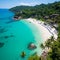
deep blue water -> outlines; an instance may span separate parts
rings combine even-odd
[[[26,24],[26,22],[22,20],[18,21],[14,21],[12,18],[14,15],[12,12],[6,9],[0,9],[0,42],[4,43],[5,44],[1,47],[0,48],[0,60],[27,60],[30,55],[34,53],[34,50],[28,50],[28,48],[27,47],[30,42],[32,42],[36,43],[36,41],[33,31],[32,33],[32,29],[27,25],[30,23],[27,22]],[[26,55],[24,59],[22,58],[20,57],[22,56],[20,56],[23,51],[27,54]],[[38,39],[40,38],[39,36]],[[35,30],[35,32],[36,32],[36,31]]]

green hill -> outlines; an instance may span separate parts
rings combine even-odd
[[[17,6],[10,9],[12,11],[15,13],[15,16],[21,16],[23,18],[27,18],[31,17],[34,18],[38,18],[39,19],[45,17],[43,16],[48,16],[54,14],[60,14],[60,1],[58,2],[57,2],[46,4],[42,4],[34,6]]]

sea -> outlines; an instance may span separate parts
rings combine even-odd
[[[41,44],[43,39],[42,38],[41,33],[35,25],[27,21],[26,21],[23,19],[17,21],[13,20],[14,13],[10,11],[8,10],[10,9],[0,9],[0,60],[28,60],[29,56],[33,55],[33,54],[37,53],[41,54],[42,52],[42,50],[40,46]],[[36,49],[30,50],[28,48],[29,43],[31,43],[31,42],[35,44],[37,47]],[[22,52],[25,52],[26,55],[23,59],[21,56]]]

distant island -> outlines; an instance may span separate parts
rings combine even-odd
[[[44,48],[44,50],[41,56],[39,56],[36,54],[35,54],[28,58],[28,60],[60,60],[60,1],[58,2],[51,3],[47,4],[43,4],[34,6],[17,6],[10,9],[10,11],[14,12],[15,13],[14,18],[18,20],[19,19],[28,19],[29,21],[31,20],[27,18],[32,18],[36,19],[36,20],[33,20],[31,22],[35,21],[36,22],[37,19],[38,21],[43,21],[45,26],[47,24],[48,24],[53,27],[58,31],[58,35],[57,39],[54,39],[54,37],[52,35],[51,38],[45,41],[46,42],[40,45],[40,46],[43,50]],[[45,48],[49,49],[48,50],[48,52],[46,52]],[[37,24],[38,23],[36,23],[36,24]],[[47,26],[47,28],[48,28],[48,27]],[[50,31],[50,30],[49,29],[49,31]],[[49,34],[48,33],[48,35],[49,35]]]

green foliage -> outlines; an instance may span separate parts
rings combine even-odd
[[[45,47],[42,43],[40,46],[43,50]]]
[[[33,6],[17,6],[13,8],[9,9],[15,13],[15,16],[21,16],[23,18],[27,18],[31,17],[34,18],[41,19],[45,16],[48,16],[54,14],[60,14],[60,1],[58,2],[48,4],[44,4]],[[17,14],[16,15],[16,13],[17,13]],[[59,16],[59,18],[60,18],[60,17]]]
[[[40,60],[41,59],[38,55],[34,55],[32,56],[31,56],[27,59],[30,60]]]
[[[50,52],[48,56],[49,56],[50,59],[55,60],[60,60],[60,49],[56,44],[58,43],[55,44],[53,44],[52,48],[52,52]],[[58,44],[58,45],[59,45],[60,44]]]
[[[56,41],[53,41],[53,43],[48,45],[49,46],[51,46],[51,50],[53,50],[49,52],[47,58],[47,60],[60,60],[60,25],[59,23],[58,31],[59,35],[58,33],[58,37]],[[51,39],[53,39],[52,37]],[[50,41],[50,43],[51,43],[51,42]]]

